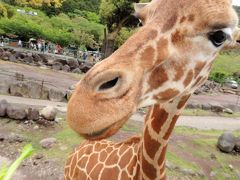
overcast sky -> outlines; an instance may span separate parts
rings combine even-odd
[[[235,5],[240,6],[240,0],[233,0],[233,5]]]

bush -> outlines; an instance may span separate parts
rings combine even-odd
[[[225,74],[220,72],[215,72],[217,73],[213,73],[209,76],[209,80],[211,80],[221,84],[225,83],[223,82],[229,77]]]

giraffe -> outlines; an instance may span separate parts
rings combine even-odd
[[[68,104],[67,120],[71,128],[89,140],[81,144],[69,157],[65,166],[65,179],[87,179],[92,180],[119,179],[123,180],[132,179],[144,179],[153,180],[166,179],[165,164],[165,156],[169,139],[176,122],[190,96],[207,78],[214,59],[221,50],[228,46],[235,47],[240,38],[237,31],[238,18],[231,5],[231,0],[154,0],[147,4],[137,4],[135,8],[137,17],[141,19],[143,26],[116,51],[109,57],[93,67],[78,84]],[[119,143],[114,143],[103,139],[116,133],[137,109],[142,107],[149,107],[148,113],[145,118],[145,123],[142,136],[136,136]]]

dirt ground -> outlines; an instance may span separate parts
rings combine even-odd
[[[53,180],[62,179],[63,175],[63,170],[64,164],[68,155],[83,139],[70,130],[66,124],[65,120],[63,120],[51,127],[44,127],[40,126],[36,129],[36,123],[29,124],[25,124],[22,122],[14,121],[10,121],[7,119],[0,119],[0,139],[2,134],[6,136],[13,134],[22,138],[23,142],[20,142],[18,137],[9,142],[9,140],[0,140],[0,158],[10,161],[16,159],[20,151],[24,144],[31,143],[35,150],[35,152],[32,157],[24,162],[14,177],[17,180]],[[177,127],[170,141],[167,158],[168,160],[168,174],[171,180],[177,177],[181,179],[217,179],[222,176],[227,177],[223,179],[237,180],[239,178],[236,174],[240,172],[240,156],[221,153],[216,147],[217,137],[224,131],[203,131],[187,128]],[[109,139],[118,142],[137,134],[141,134],[143,123],[135,121],[129,121],[117,134]],[[50,150],[43,149],[39,144],[40,140],[48,137],[53,137],[57,139],[57,143]],[[233,170],[229,169],[230,164],[234,168]],[[240,136],[239,132],[235,133]],[[214,178],[211,176],[215,174]]]

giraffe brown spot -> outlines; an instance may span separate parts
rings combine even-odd
[[[108,145],[106,144],[102,144],[99,146],[99,150],[101,150],[107,148]]]
[[[174,89],[167,89],[167,90],[160,93],[156,96],[154,97],[158,100],[162,100],[165,101],[169,100],[173,98],[180,93],[178,90]]]
[[[180,24],[181,24],[186,21],[187,18],[184,16],[180,19]]]
[[[69,166],[71,163],[71,161],[74,155],[74,153],[72,153],[68,158],[66,163],[65,166]]]
[[[90,177],[93,179],[97,179],[95,180],[99,179],[99,177],[100,173],[104,166],[102,165],[104,164],[97,164],[99,165],[95,166],[90,175]]]
[[[167,146],[165,146],[162,151],[160,156],[158,160],[158,164],[160,167],[165,160],[166,154]],[[164,166],[163,169],[165,168]]]
[[[83,171],[79,169],[77,169],[73,177],[74,178],[70,178],[71,180],[74,179],[74,180],[81,179],[87,179],[86,173]]]
[[[107,147],[106,149],[107,153],[111,153],[113,151],[113,147]]]
[[[183,83],[186,88],[190,83],[192,81],[193,77],[194,73],[193,75],[193,70],[190,70],[187,75]]]
[[[132,149],[129,148],[124,154],[123,156],[122,154],[119,164],[119,166],[122,168],[126,167],[129,162],[130,158],[131,159],[133,155]]]
[[[178,104],[177,108],[180,109],[182,109],[191,95],[190,93],[189,95],[183,96]]]
[[[156,65],[158,65],[162,63],[163,61],[167,59],[169,53],[168,50],[168,40],[164,38],[162,38],[158,41],[157,46],[158,53]]]
[[[151,123],[152,127],[157,134],[159,134],[162,127],[165,122],[167,121],[168,117],[168,112],[167,112],[163,109],[160,108],[159,105],[155,105],[154,108],[155,109],[159,108],[157,109],[159,110],[153,110],[153,114],[152,117],[153,119]]]
[[[174,81],[178,81],[183,77],[184,73],[184,68],[185,68],[184,64],[178,64],[175,62],[171,63],[171,64],[175,71],[176,72],[175,76]]]
[[[195,70],[194,75],[195,78],[198,76],[206,64],[206,62],[198,62],[195,67],[194,70]]]
[[[94,154],[90,154],[92,155],[90,156],[86,167],[86,172],[87,170],[88,174],[90,173],[93,167],[96,163],[97,161],[98,163],[98,155],[100,154],[96,153],[92,153]]]
[[[160,86],[165,82],[168,80],[168,76],[165,70],[162,66],[157,66],[159,67],[156,67],[153,71],[150,76],[150,80],[149,85],[150,83],[151,90],[154,89],[158,88]]]
[[[190,14],[188,17],[188,21],[191,22],[192,22],[196,19],[195,18],[194,14]]]
[[[183,41],[183,35],[179,32],[181,31],[177,30],[172,34],[171,39],[172,43],[174,44],[178,44],[178,43]]]
[[[120,172],[119,168],[116,166],[114,167],[108,168],[104,168],[104,169],[101,176],[101,180],[107,180],[112,178],[110,177],[114,177],[115,179],[115,176],[117,180],[119,178],[117,178]]]
[[[130,179],[127,173],[125,172],[127,171],[122,171],[121,176],[121,178],[122,180],[126,180]]]
[[[105,162],[106,159],[108,155],[106,151],[102,151],[100,154],[99,159],[101,162]]]
[[[73,176],[74,170],[75,165],[76,167],[77,159],[77,155],[75,154],[72,159],[70,171],[70,176]]]
[[[134,168],[136,164],[137,160],[137,156],[134,156],[129,164],[127,168],[128,173],[131,175],[133,175]]]
[[[158,33],[158,31],[156,30],[150,29],[152,30],[147,31],[147,39],[149,40],[153,40],[157,37]]]
[[[146,127],[144,134],[144,148],[145,148],[147,153],[151,159],[154,159],[155,155],[159,148],[161,144],[157,141],[153,139],[150,135],[148,127]]]
[[[118,149],[115,149],[115,150],[111,152],[111,153],[107,159],[105,163],[107,165],[112,165],[114,163],[118,162],[119,156],[118,158],[118,154],[117,156]]]
[[[152,63],[153,58],[154,60],[154,51],[155,51],[153,47],[150,46],[146,48],[141,55],[141,59],[140,57],[142,65],[147,69],[149,67],[151,67]]]
[[[174,13],[166,22],[163,26],[162,29],[162,33],[166,33],[164,32],[168,31],[173,28],[177,21],[178,15],[177,17],[177,13]]]
[[[147,161],[143,155],[142,160],[142,169],[144,173],[148,178],[152,180],[153,179],[155,179],[157,174],[156,175],[156,170],[154,166]]]
[[[177,120],[179,116],[180,115],[175,115],[173,118],[171,123],[167,132],[164,136],[164,138],[163,136],[164,140],[168,140],[171,134]]]
[[[126,146],[121,146],[119,150],[119,154],[121,155],[130,147]]]
[[[83,168],[87,168],[86,167],[88,161],[88,157],[85,156],[78,160],[78,163],[77,163],[79,167]]]

